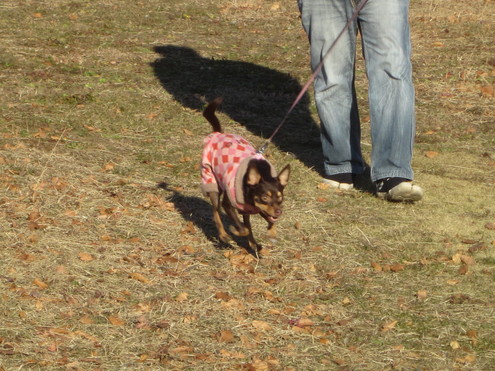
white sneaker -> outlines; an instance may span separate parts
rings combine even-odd
[[[422,199],[424,193],[422,188],[408,181],[405,181],[400,183],[386,192],[377,191],[377,197],[384,200],[398,202],[402,201],[411,202],[418,201]]]
[[[322,179],[322,183],[327,184],[332,188],[343,190],[345,190],[345,191],[353,189],[354,185],[349,183],[342,183],[332,180],[324,178]]]

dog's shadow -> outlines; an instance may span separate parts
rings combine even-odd
[[[173,189],[165,182],[157,183],[157,187],[170,193],[171,195],[167,197],[168,201],[173,203],[174,207],[187,222],[191,222],[196,228],[200,229],[206,238],[218,249],[222,250],[233,249],[237,247],[242,248],[255,257],[259,258],[258,252],[253,250],[249,245],[246,238],[233,236],[232,243],[227,243],[221,242],[218,238],[218,232],[212,218],[212,208],[209,202],[199,197],[185,195]],[[222,221],[226,227],[231,224],[227,216],[222,214]]]
[[[289,74],[280,72],[269,68],[246,62],[202,57],[194,50],[185,46],[166,45],[154,47],[154,51],[161,56],[151,63],[155,75],[165,90],[184,106],[201,112],[206,103],[217,97],[223,97],[224,101],[219,109],[233,120],[241,124],[255,135],[266,139],[272,134],[301,90],[301,86],[297,80]],[[315,122],[309,110],[310,100],[307,92],[272,141],[282,151],[293,155],[307,166],[321,172],[323,156],[321,152],[319,127]]]

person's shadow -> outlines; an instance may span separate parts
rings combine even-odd
[[[254,134],[265,139],[269,138],[284,116],[301,90],[301,86],[295,78],[285,73],[251,63],[231,60],[218,60],[202,57],[194,50],[185,46],[166,45],[154,47],[154,51],[160,56],[151,65],[156,76],[166,91],[185,107],[201,111],[206,103],[217,97],[224,97],[223,102],[219,109]],[[321,173],[323,157],[321,151],[318,126],[314,121],[309,110],[310,99],[306,93],[272,141],[281,151],[291,153],[307,167],[314,168]],[[224,122],[223,129],[229,132]]]

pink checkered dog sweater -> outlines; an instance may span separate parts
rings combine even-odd
[[[261,211],[257,208],[245,203],[242,186],[245,173],[246,173],[249,161],[253,159],[262,159],[266,161],[263,156],[256,151],[251,144],[239,135],[214,132],[206,137],[204,141],[204,146],[201,164],[201,175],[202,179],[201,190],[206,197],[207,192],[213,192],[226,191],[230,201],[241,213],[246,213],[255,214]],[[270,164],[271,172],[273,177],[277,176],[274,167]]]

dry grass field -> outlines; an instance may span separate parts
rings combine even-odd
[[[415,204],[390,204],[375,198],[366,188],[342,194],[319,185],[321,160],[317,116],[310,91],[271,144],[267,156],[279,168],[290,162],[292,169],[277,245],[264,238],[265,223],[254,217],[254,232],[264,247],[260,260],[246,252],[246,240],[237,238],[231,247],[218,244],[209,204],[199,191],[199,162],[203,138],[211,129],[200,114],[207,101],[219,95],[225,98],[219,114],[226,130],[243,135],[258,147],[271,134],[310,75],[307,39],[301,27],[296,1],[250,0],[78,0],[26,1],[2,0],[0,10],[0,370],[379,370],[494,370],[495,364],[495,1],[411,0],[411,10],[418,123],[414,162],[417,182],[425,189],[425,199]],[[363,118],[363,148],[368,159],[370,146],[365,77],[362,58],[358,62],[358,92]]]

